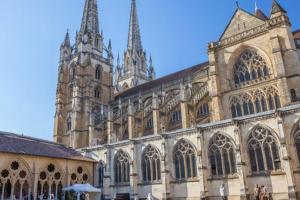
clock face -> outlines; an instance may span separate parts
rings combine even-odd
[[[82,38],[83,43],[86,44],[88,43],[88,40],[89,38],[87,34],[84,34]]]

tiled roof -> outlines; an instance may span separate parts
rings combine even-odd
[[[300,39],[300,29],[293,32],[294,39]]]
[[[131,95],[133,95],[139,92],[139,91],[143,91],[142,92],[159,86],[165,83],[166,83],[186,77],[192,74],[193,74],[203,68],[208,66],[208,62],[204,62],[204,63],[199,64],[174,73],[148,82],[129,89],[116,95],[115,98],[117,99],[120,97],[127,97]]]
[[[4,132],[0,132],[0,152],[18,154],[47,157],[63,159],[77,160],[81,161],[96,162],[89,158],[83,156],[75,150],[53,142],[48,141],[30,137]]]
[[[258,9],[257,9],[255,13],[255,16],[260,19],[264,21],[268,20],[268,17],[264,14],[262,10]]]

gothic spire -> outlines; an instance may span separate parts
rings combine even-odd
[[[136,0],[132,0],[131,5],[130,23],[129,27],[128,42],[128,49],[133,49],[138,51],[143,49],[142,47],[140,31],[138,19],[136,3]]]
[[[70,47],[71,45],[69,34],[69,30],[67,30],[64,41],[62,44],[62,46]]]
[[[82,19],[81,27],[80,32],[83,36],[84,33],[92,33],[96,34],[99,33],[99,24],[98,11],[97,0],[86,0],[85,3],[84,11]]]
[[[271,13],[272,15],[278,13],[279,12],[283,13],[287,13],[286,10],[284,10],[282,6],[275,0],[273,0],[272,3],[272,8]]]

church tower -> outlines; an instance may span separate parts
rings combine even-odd
[[[119,61],[115,70],[115,91],[118,92],[131,88],[149,81],[155,79],[155,73],[154,68],[152,64],[152,59],[149,59],[151,63],[147,63],[146,53],[142,45],[140,30],[137,11],[136,0],[131,0],[131,8],[129,28],[127,49],[124,54],[124,63],[121,67]]]
[[[110,102],[113,94],[112,78],[113,60],[112,47],[111,42],[105,47],[103,40],[103,35],[100,31],[98,13],[97,0],[86,0],[80,30],[76,35],[76,42],[72,47],[68,31],[60,49],[60,57],[56,98],[55,126],[54,127],[54,141],[75,148],[80,148],[90,146],[93,144],[105,143],[107,139],[104,122],[107,117],[109,101]]]

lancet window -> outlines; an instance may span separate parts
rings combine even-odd
[[[197,176],[196,167],[196,152],[194,148],[190,143],[185,140],[180,140],[176,145],[174,151],[173,157],[175,169],[175,173],[176,179],[180,180],[184,180],[194,178]]]
[[[151,182],[160,181],[161,179],[161,170],[160,155],[158,151],[158,150],[151,146],[147,146],[144,151],[142,157],[142,165],[143,181],[147,182]]]
[[[229,138],[222,134],[216,134],[212,139],[210,143],[211,143],[209,149],[209,157],[211,168],[211,172],[213,176],[217,176],[216,175],[220,176],[234,174],[236,173],[236,163],[234,146],[233,145]]]
[[[121,183],[129,183],[130,177],[130,160],[129,155],[122,150],[119,150],[115,156],[114,161],[115,182],[116,183],[120,184]]]
[[[269,129],[268,131],[268,129],[261,127],[257,127],[252,131],[248,140],[248,151],[250,160],[251,168],[253,173],[256,173],[281,169],[281,163],[279,155],[279,150],[278,145],[276,139]]]

